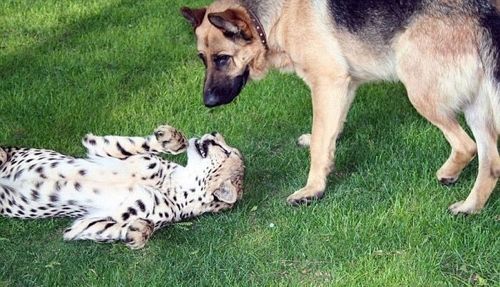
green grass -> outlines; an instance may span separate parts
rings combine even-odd
[[[401,286],[500,285],[500,203],[497,190],[480,216],[453,217],[446,210],[448,205],[467,196],[475,180],[477,161],[466,169],[459,183],[449,188],[438,184],[433,175],[447,157],[449,148],[442,135],[415,112],[406,98],[404,87],[399,84],[376,84],[362,87],[350,113],[337,152],[336,167],[323,200],[308,207],[293,208],[285,204],[285,197],[305,184],[309,158],[307,150],[297,148],[294,139],[311,128],[311,109],[308,89],[296,76],[273,73],[259,83],[250,83],[235,103],[218,109],[208,110],[202,105],[201,90],[204,69],[196,56],[193,33],[177,11],[183,5],[202,5],[208,1],[54,0],[2,0],[0,4],[0,144],[49,148],[76,155],[84,155],[79,140],[84,133],[145,135],[160,123],[170,123],[192,136],[216,130],[224,134],[228,142],[244,152],[247,168],[245,199],[234,209],[219,215],[202,216],[189,225],[176,225],[157,232],[143,251],[131,251],[121,244],[98,244],[90,242],[62,242],[62,231],[71,221],[64,219],[31,221],[0,218],[0,286],[172,286],[257,286],[280,285],[303,286]]]

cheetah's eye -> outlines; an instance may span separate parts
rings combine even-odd
[[[231,153],[231,152],[227,150],[219,144],[215,142],[211,143],[215,146],[219,147],[225,154],[225,155],[229,157],[229,156]]]

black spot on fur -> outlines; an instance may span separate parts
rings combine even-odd
[[[146,143],[143,143],[141,147],[146,151],[149,151],[150,150],[150,146],[145,142]]]
[[[54,194],[53,194],[49,196],[49,200],[52,202],[57,202],[59,198],[58,195]]]
[[[96,141],[94,139],[90,139],[89,141],[88,139],[88,143],[91,145],[96,145]]]
[[[127,212],[126,212],[122,214],[122,218],[124,221],[128,219],[130,216],[131,215]]]
[[[19,171],[15,173],[14,178],[14,180],[16,180],[21,176],[24,171],[25,170],[20,169],[22,170],[19,170]]]
[[[107,223],[104,227],[103,229],[98,232],[99,234],[102,233],[108,229],[116,224],[116,222],[109,222],[111,223]]]
[[[81,189],[81,184],[77,182],[74,183],[74,188],[78,191],[82,190]]]
[[[128,211],[129,213],[134,216],[137,215],[137,212],[134,208],[130,207],[129,206]]]
[[[144,203],[140,200],[137,200],[136,202],[141,212],[144,212],[145,211],[145,207]]]
[[[78,173],[82,176],[84,176],[87,172],[84,170],[79,170]]]
[[[126,150],[121,146],[119,142],[117,142],[116,145],[117,149],[121,152],[119,153],[123,154],[124,156],[128,156],[127,157],[132,155],[131,153]]]
[[[153,163],[149,165],[148,168],[149,169],[154,169],[157,165],[157,163]]]
[[[88,225],[85,229],[87,229],[98,223],[108,221],[105,219],[100,219],[102,220],[97,220],[90,223]]]

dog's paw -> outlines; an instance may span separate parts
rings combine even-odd
[[[158,143],[158,147],[157,147],[160,152],[167,152],[175,155],[183,152],[187,149],[188,142],[185,136],[180,132],[176,129],[168,125],[162,125],[157,128],[154,133],[155,138]]]
[[[129,224],[126,232],[124,241],[127,246],[132,249],[139,249],[144,247],[154,230],[154,226],[152,222],[148,220],[142,219],[136,219]]]
[[[450,164],[448,161],[437,171],[436,176],[439,182],[444,185],[451,185],[457,182],[462,171],[463,167],[463,166],[454,165]]]
[[[458,176],[440,176],[438,175],[437,177],[439,182],[444,185],[448,186],[452,185],[458,181]]]
[[[321,199],[324,195],[324,190],[319,190],[315,188],[309,187],[308,188],[307,186],[294,193],[287,198],[287,201],[290,205],[297,206],[305,204],[309,204],[314,201]]]
[[[302,134],[297,140],[297,145],[304,148],[308,148],[310,146],[311,140],[311,134]]]
[[[476,208],[475,204],[471,204],[470,202],[464,201],[459,201],[449,206],[448,210],[454,215],[465,214],[473,214],[478,213],[479,210]]]

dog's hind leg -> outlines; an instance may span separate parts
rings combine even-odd
[[[455,117],[451,115],[438,114],[417,104],[413,104],[419,113],[440,129],[452,148],[450,156],[437,172],[436,175],[439,181],[443,184],[447,185],[455,183],[458,179],[461,172],[474,157],[476,153],[476,145],[459,124]]]
[[[449,207],[450,211],[454,214],[464,213],[468,214],[475,213],[481,210],[484,206],[494,189],[498,180],[498,167],[500,158],[497,146],[498,134],[494,127],[491,125],[492,121],[491,116],[493,111],[487,110],[492,107],[486,102],[487,98],[479,95],[471,105],[464,111],[468,125],[469,125],[476,139],[478,146],[479,172],[472,190],[466,200],[455,203]]]
[[[410,101],[420,114],[441,130],[452,148],[451,154],[448,159],[437,172],[437,179],[444,184],[451,184],[457,181],[460,174],[465,167],[474,157],[476,153],[476,145],[462,128],[456,119],[456,113],[472,96],[476,91],[476,85],[480,68],[476,57],[474,57],[475,49],[472,45],[473,37],[473,30],[466,27],[460,31],[452,30],[442,22],[435,19],[427,19],[415,24],[396,42],[397,74],[406,87]],[[435,34],[425,33],[430,27],[435,27]],[[454,44],[461,39],[467,42],[458,47]]]
[[[436,173],[438,180],[444,184],[451,184],[457,181],[461,172],[465,167],[474,157],[476,153],[476,145],[463,129],[457,121],[453,112],[449,111],[445,105],[441,103],[436,95],[437,91],[431,88],[423,89],[420,87],[415,87],[410,83],[406,83],[409,99],[420,114],[440,129],[449,143],[452,149],[451,153],[448,159]]]

